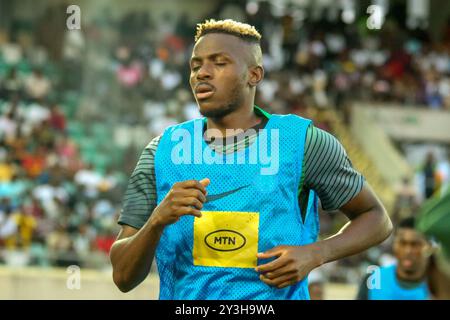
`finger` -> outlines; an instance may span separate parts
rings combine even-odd
[[[188,180],[182,182],[181,185],[182,188],[195,188],[199,190],[204,194],[206,193],[206,189],[204,185],[202,184],[197,180]]]
[[[277,256],[280,256],[282,253],[283,252],[281,247],[279,246],[278,246],[261,253],[258,253],[257,256],[260,259],[266,259]]]
[[[279,268],[284,267],[288,263],[287,259],[281,257],[277,259],[270,262],[269,263],[258,266],[255,268],[256,272],[264,273],[273,271]]]
[[[201,210],[203,207],[203,203],[200,201],[195,197],[185,197],[181,199],[180,199],[179,203],[184,206],[194,206],[196,209]]]
[[[260,280],[267,284],[271,286],[278,286],[285,283],[285,282],[292,281],[296,279],[296,274],[294,273],[289,273],[275,279],[269,279],[263,275],[260,275]]]
[[[183,208],[179,209],[178,213],[180,216],[187,215],[192,215],[200,218],[202,216],[201,211],[198,210],[192,207],[181,207]]]
[[[277,288],[281,289],[286,287],[289,286],[293,285],[298,282],[296,279],[293,279],[282,283],[277,286]]]
[[[284,274],[286,274],[297,271],[289,264],[277,269],[263,274],[264,276],[265,277],[269,279],[274,279],[279,277],[283,275]]]
[[[296,276],[296,273],[294,272],[290,272],[292,273],[285,274],[281,276],[274,279],[270,279],[264,276],[265,275],[260,275],[260,279],[265,283],[271,286],[277,286],[277,287],[287,282],[295,280]]]
[[[210,180],[209,178],[205,178],[199,181],[199,183],[205,187],[206,187],[210,184]]]
[[[193,189],[189,189],[185,190],[185,195],[189,197],[193,197],[196,198],[203,203],[207,202],[206,201],[206,197],[205,194],[203,194],[200,190],[191,188]]]

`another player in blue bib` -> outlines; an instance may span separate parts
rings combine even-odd
[[[393,252],[398,262],[394,264],[375,269],[373,273],[367,276],[361,283],[357,298],[361,300],[423,300],[430,299],[430,293],[426,281],[427,268],[429,264],[432,248],[431,244],[425,236],[415,229],[415,219],[409,216],[398,223],[393,244]]]

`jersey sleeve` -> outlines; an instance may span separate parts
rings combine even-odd
[[[323,209],[329,211],[336,210],[343,206],[356,196],[361,190],[364,184],[364,178],[361,173],[354,169],[350,160],[343,146],[334,136],[327,132],[311,125],[308,129],[306,137],[305,152],[303,168],[304,184],[305,188],[314,190],[319,196]]]
[[[144,225],[157,205],[155,172],[154,163],[154,158],[161,136],[158,136],[151,141],[144,149],[134,170],[130,178],[123,200],[122,209],[118,221],[119,225],[128,225],[133,227],[139,229]]]

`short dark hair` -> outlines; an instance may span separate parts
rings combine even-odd
[[[408,229],[413,230],[423,235],[424,238],[428,241],[430,241],[432,238],[424,234],[418,230],[417,231],[416,224],[417,223],[415,217],[411,216],[410,216],[401,220],[397,225],[396,231],[397,233],[399,229]]]

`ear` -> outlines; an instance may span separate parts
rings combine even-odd
[[[253,67],[249,67],[248,72],[249,76],[248,79],[248,83],[250,87],[254,87],[258,85],[262,80],[264,77],[264,70],[262,66],[251,66]]]

